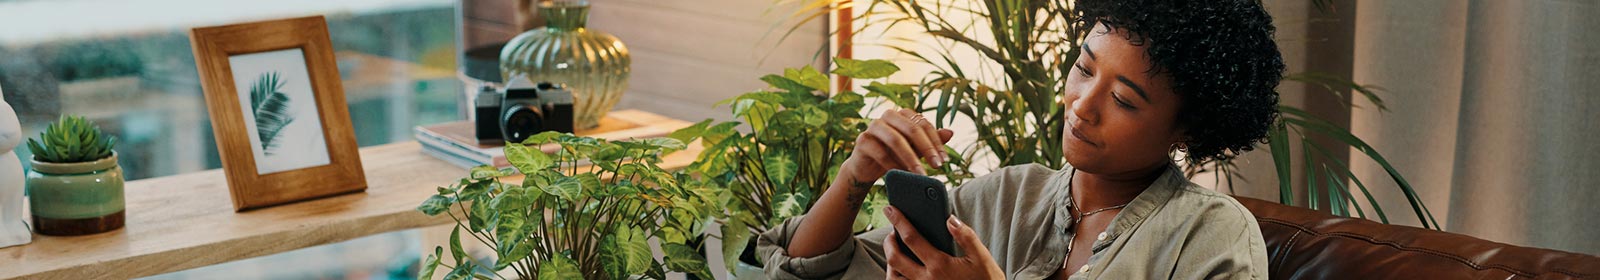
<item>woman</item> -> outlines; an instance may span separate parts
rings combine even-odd
[[[1265,278],[1267,266],[1263,240],[1253,216],[1235,200],[1187,181],[1168,155],[1177,150],[1185,152],[1188,161],[1213,160],[1252,150],[1276,117],[1276,86],[1284,66],[1273,40],[1271,18],[1255,1],[1080,0],[1075,3],[1081,26],[1090,27],[1060,100],[1067,110],[1063,140],[1066,168],[1054,171],[1039,165],[1010,166],[976,179],[949,193],[956,213],[946,222],[961,253],[956,257],[934,249],[891,207],[884,212],[894,226],[851,237],[851,224],[869,186],[890,169],[922,170],[922,163],[943,164],[942,145],[952,136],[949,130],[937,130],[914,111],[898,110],[886,113],[859,136],[853,155],[841,167],[836,180],[809,213],[761,235],[758,249],[772,278],[1044,279],[1130,279]],[[898,249],[902,241],[911,252]],[[914,253],[922,262],[908,259]]]

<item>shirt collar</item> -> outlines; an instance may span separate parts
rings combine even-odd
[[[1095,243],[1093,250],[1097,251],[1115,240],[1124,232],[1135,228],[1169,201],[1175,192],[1187,181],[1178,167],[1172,164],[1168,164],[1165,172],[1117,214],[1112,223],[1105,230],[1106,238]],[[1073,225],[1070,209],[1073,203],[1069,188],[1075,168],[1067,166],[1052,176],[1047,183],[1054,191],[1053,195],[1055,202],[1055,222],[1057,233],[1070,233]]]

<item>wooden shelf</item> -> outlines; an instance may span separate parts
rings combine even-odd
[[[0,279],[25,278],[63,279],[123,279],[155,275],[337,242],[380,233],[453,223],[447,216],[429,217],[415,210],[416,206],[436,192],[436,187],[446,185],[466,175],[464,169],[424,154],[416,141],[363,148],[360,152],[369,188],[364,192],[237,213],[233,209],[222,169],[126,182],[127,226],[123,229],[101,234],[72,237],[36,236],[31,244],[0,249]],[[690,163],[702,148],[692,144],[687,150],[668,155],[662,164],[663,168],[678,169]],[[671,129],[687,126],[687,122],[650,115],[661,119],[651,125]]]

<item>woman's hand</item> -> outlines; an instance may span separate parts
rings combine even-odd
[[[923,170],[921,159],[926,158],[930,164],[943,165],[946,160],[943,145],[954,135],[951,130],[937,129],[914,110],[896,109],[884,113],[870,124],[866,131],[858,135],[852,155],[840,167],[839,172],[829,188],[809,211],[787,247],[789,255],[795,257],[812,257],[832,251],[851,238],[851,231],[858,211],[874,183],[891,169],[900,169],[921,174]]]
[[[883,248],[888,260],[886,275],[890,279],[1004,279],[1004,274],[989,254],[989,251],[971,228],[962,223],[954,216],[949,217],[946,224],[957,246],[966,256],[957,257],[947,254],[935,248],[924,239],[896,208],[890,206],[885,209],[885,215],[893,225],[893,230],[883,243]],[[911,259],[907,252],[903,252],[899,246],[901,240],[921,260],[921,264]]]
[[[839,180],[850,180],[851,185],[863,182],[873,182],[887,173],[891,169],[900,169],[919,174],[924,174],[922,159],[927,159],[927,164],[942,165],[947,161],[944,145],[953,135],[952,130],[936,128],[920,114],[911,109],[894,109],[884,113],[881,117],[873,121],[866,130],[858,136],[852,154],[842,165],[840,170],[849,176],[840,176]]]

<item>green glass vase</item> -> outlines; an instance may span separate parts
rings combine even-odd
[[[600,121],[615,105],[620,99],[627,87],[631,69],[631,61],[628,50],[615,36],[585,28],[590,6],[587,1],[555,1],[537,4],[538,15],[546,17],[548,25],[522,33],[511,40],[501,51],[500,67],[503,80],[508,84],[515,79],[529,79],[533,83],[546,82],[565,85],[573,94],[574,110],[574,128],[581,130],[597,127]]]

